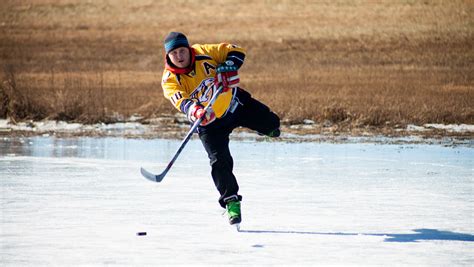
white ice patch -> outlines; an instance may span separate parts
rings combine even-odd
[[[407,125],[407,131],[416,131],[421,132],[428,131],[425,127],[421,126],[413,125],[414,124],[411,124]]]
[[[449,132],[463,132],[465,133],[470,132],[474,132],[474,125],[462,124],[450,124],[446,125],[442,124],[424,124],[424,127],[429,128],[446,130]]]
[[[87,125],[80,123],[70,123],[63,121],[52,121],[48,120],[35,122],[20,122],[15,124],[10,122],[9,120],[1,119],[0,122],[0,131],[19,131],[43,133],[51,132],[66,133],[82,132],[111,133],[141,134],[145,130],[146,126],[138,122],[123,122],[108,124],[100,123]]]
[[[419,126],[411,124],[407,125],[406,131],[413,131],[424,132],[429,131],[435,129],[440,130],[444,130],[448,132],[467,133],[474,132],[474,125],[466,124],[437,124],[432,123],[428,124],[424,124],[423,126]]]

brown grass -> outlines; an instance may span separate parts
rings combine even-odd
[[[91,122],[120,120],[135,113],[150,117],[176,112],[162,95],[160,83],[163,66],[162,40],[169,31],[178,30],[186,33],[191,42],[210,43],[225,41],[239,44],[248,50],[247,60],[241,71],[242,85],[277,112],[285,121],[294,122],[311,119],[321,122],[327,121],[352,127],[405,125],[409,123],[474,123],[474,37],[474,2],[470,0],[438,1],[401,0],[397,1],[229,1],[159,1],[144,0],[124,1],[39,0],[35,1],[3,1],[0,13],[0,62],[2,83],[0,89],[0,116],[16,120],[45,118]]]

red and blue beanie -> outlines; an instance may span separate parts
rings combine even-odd
[[[171,51],[179,47],[189,47],[189,45],[188,41],[186,37],[183,33],[177,32],[170,32],[166,38],[165,39],[164,47],[165,47],[166,54],[167,54]]]

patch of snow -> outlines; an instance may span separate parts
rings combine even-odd
[[[4,119],[0,119],[0,128],[7,128],[9,123],[9,120]]]
[[[447,124],[449,125],[441,124],[424,124],[423,126],[427,128],[440,129],[445,130],[449,132],[465,132],[463,133],[470,132],[474,132],[474,125],[462,124]]]
[[[9,132],[18,131],[31,132],[37,135],[53,135],[57,133],[89,135],[100,134],[98,135],[119,136],[125,135],[138,137],[149,136],[156,136],[162,134],[169,136],[181,136],[189,130],[190,126],[183,114],[177,114],[171,117],[152,119],[144,123],[136,121],[122,122],[108,124],[102,123],[92,124],[70,123],[63,121],[47,121],[49,120],[35,122],[31,121],[17,123],[13,123],[9,120],[5,119],[0,119],[0,132]],[[331,135],[307,134],[291,134],[283,132],[280,138],[276,140],[285,141],[321,141],[352,142],[381,142],[395,143],[406,142],[411,143],[415,142],[434,143],[439,143],[443,144],[455,141],[460,143],[454,138],[438,141],[410,136],[406,138],[402,137],[392,138],[388,138],[381,136],[375,136],[368,132],[356,137]],[[430,132],[436,129],[448,132],[463,133],[474,133],[474,125],[464,124],[425,124],[421,126],[410,124],[405,129],[401,128],[396,130],[401,132],[405,131],[410,132]],[[302,124],[290,125],[288,128],[292,130],[311,130],[320,127],[328,127],[331,122],[327,121],[320,125],[310,120],[304,120]],[[246,139],[261,140],[265,138],[254,134],[242,134],[232,135],[238,139]],[[472,141],[461,140],[462,143],[468,142],[472,146]],[[133,120],[139,120],[139,117],[133,117]]]
[[[134,114],[128,118],[128,121],[133,122],[139,121],[143,119],[143,116],[141,116],[137,114]]]
[[[67,133],[80,132],[92,132],[121,133],[139,134],[145,131],[146,126],[138,122],[123,122],[108,124],[101,123],[86,125],[79,123],[70,123],[63,121],[48,121],[48,120],[36,122],[21,122],[13,125],[9,120],[2,119],[0,122],[0,129],[3,131],[15,131],[36,132],[40,133],[57,132]]]
[[[295,124],[297,125],[292,125],[288,128],[297,130],[302,129],[313,129],[315,128],[314,125],[310,124]]]
[[[421,132],[428,131],[425,127],[421,126],[414,125],[412,124],[408,124],[406,130],[409,131],[416,131]]]
[[[64,131],[68,132],[80,130],[83,126],[83,124],[79,123],[70,123],[63,121],[42,121],[38,122],[34,122],[34,128],[41,132],[50,131]]]
[[[432,123],[428,124],[424,124],[423,126],[419,126],[411,124],[407,125],[406,131],[414,131],[423,132],[430,131],[434,129],[439,130],[444,130],[448,132],[467,133],[474,132],[474,125],[466,124],[437,124]]]

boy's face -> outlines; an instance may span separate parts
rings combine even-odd
[[[169,52],[168,55],[171,61],[176,67],[181,68],[185,68],[189,66],[190,62],[190,52],[188,47],[179,47]]]

